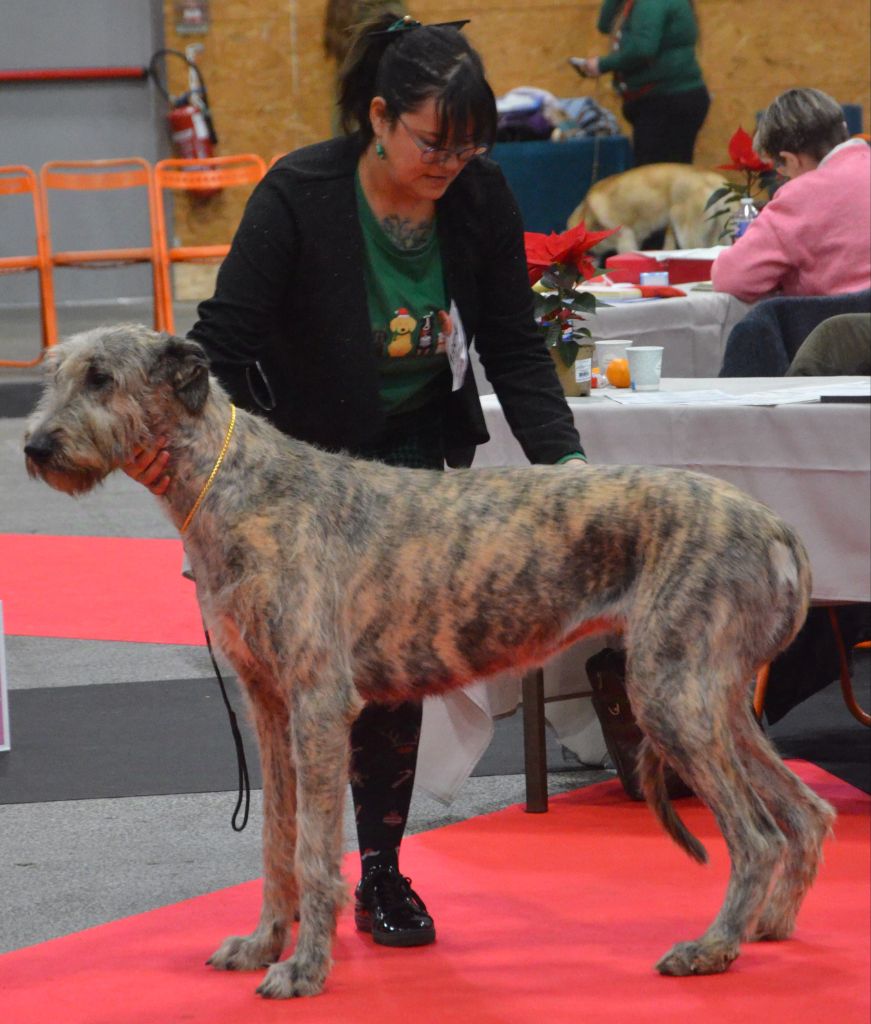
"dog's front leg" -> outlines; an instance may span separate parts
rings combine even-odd
[[[218,969],[235,970],[257,970],[274,963],[279,959],[298,908],[298,888],[294,868],[296,837],[296,773],[292,757],[289,715],[286,703],[254,679],[246,682],[257,732],[263,782],[263,818],[262,839],[264,868],[262,907],[258,926],[250,936],[229,936],[207,962]]]
[[[347,898],[346,886],[341,873],[343,807],[347,779],[350,727],[359,710],[359,703],[349,682],[332,673],[324,673],[317,680],[295,685],[291,728],[294,758],[297,765],[298,789],[298,831],[296,857],[296,872],[301,895],[299,932],[294,953],[290,958],[271,967],[257,992],[269,998],[283,998],[320,993],[330,967],[332,939],[338,914]]]

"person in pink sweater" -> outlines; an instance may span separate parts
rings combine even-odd
[[[860,138],[849,139],[840,104],[818,89],[792,89],[778,96],[761,116],[754,142],[755,151],[772,162],[786,181],[752,221],[743,236],[718,256],[712,267],[713,287],[749,303],[776,292],[785,295],[831,295],[871,289],[871,148]]]

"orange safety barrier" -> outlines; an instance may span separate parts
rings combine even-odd
[[[127,264],[150,263],[152,272],[153,320],[155,330],[163,329],[161,293],[162,278],[160,273],[156,232],[157,217],[152,166],[141,156],[111,159],[51,161],[42,166],[40,174],[43,196],[50,266],[55,267],[75,267],[96,269]],[[49,211],[51,191],[77,192],[115,191],[120,189],[141,189],[147,206],[149,236],[147,245],[83,250],[55,251],[52,244]]]
[[[0,165],[0,196],[28,195],[31,200],[35,234],[35,253],[26,255],[0,256],[0,274],[33,271],[37,271],[39,281],[41,333],[42,347],[40,353],[31,360],[14,360],[0,359],[0,366],[19,367],[33,367],[42,360],[46,350],[57,343],[56,314],[50,261],[48,256],[47,231],[42,194],[36,174],[30,167],[22,165]]]
[[[173,246],[169,245],[164,212],[164,192],[169,191],[204,192],[234,187],[251,187],[261,180],[267,169],[261,157],[255,154],[240,154],[216,157],[183,159],[173,158],[158,161],[154,169],[155,195],[158,214],[156,223],[161,281],[162,311],[163,328],[171,333],[174,329],[172,299],[171,266],[180,262],[220,262],[230,249],[229,243],[205,245],[183,245]]]

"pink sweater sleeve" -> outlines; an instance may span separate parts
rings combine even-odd
[[[784,243],[778,230],[778,215],[775,209],[766,207],[750,225],[744,235],[733,245],[723,251],[714,262],[711,275],[715,290],[729,293],[746,302],[752,302],[775,291],[781,283],[791,264],[788,248]]]

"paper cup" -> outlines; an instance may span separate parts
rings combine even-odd
[[[660,386],[661,371],[663,352],[663,346],[637,346],[627,348],[626,356],[628,360],[631,386],[632,390],[639,391],[651,391],[658,390]]]
[[[609,364],[615,358],[626,358],[627,349],[633,344],[631,340],[626,339],[622,340],[596,340],[595,343],[597,360],[603,387],[612,386],[607,382],[606,371]]]
[[[642,272],[639,276],[639,282],[641,285],[656,286],[669,286],[669,275],[667,271],[652,271],[650,272]]]

